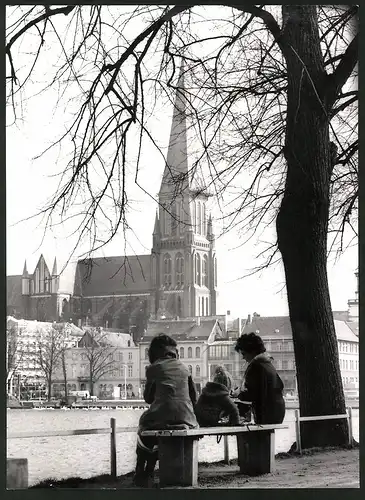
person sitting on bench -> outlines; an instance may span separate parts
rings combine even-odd
[[[214,377],[212,382],[208,382],[203,389],[195,407],[195,412],[198,422],[201,427],[206,427],[217,426],[222,418],[228,418],[228,425],[239,425],[240,421],[239,416],[239,412],[237,407],[230,397],[230,393],[232,386],[232,379],[228,371],[222,366],[218,366],[215,371]]]
[[[136,486],[145,487],[152,486],[154,469],[158,458],[157,447],[157,439],[153,437],[144,437],[140,434],[146,430],[171,429],[182,429],[199,427],[195,416],[194,409],[197,397],[195,386],[188,369],[179,359],[176,341],[167,335],[160,334],[153,338],[149,346],[148,355],[150,363],[146,370],[146,383],[144,393],[144,399],[150,406],[140,417],[137,435],[137,461],[134,482]]]
[[[245,373],[244,380],[244,389],[238,391],[235,395],[242,401],[251,401],[254,420],[256,424],[278,424],[282,423],[285,415],[285,402],[283,396],[283,383],[272,363],[272,358],[266,353],[266,349],[260,336],[252,332],[252,333],[242,335],[237,339],[235,350],[242,354],[243,359],[248,363]]]

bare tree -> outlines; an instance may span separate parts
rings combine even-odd
[[[202,169],[205,182],[202,188],[211,188],[220,201],[225,228],[253,234],[267,224],[276,223],[277,243],[271,243],[267,264],[273,261],[278,249],[284,265],[296,359],[301,412],[304,416],[345,413],[345,406],[327,278],[327,243],[343,247],[347,228],[357,236],[357,103],[356,66],[358,57],[357,6],[257,6],[245,4],[240,5],[222,4],[218,21],[206,8],[193,5],[166,7],[135,6],[130,10],[75,6],[53,9],[41,7],[15,11],[15,20],[9,20],[9,33],[6,48],[9,65],[9,97],[15,113],[19,90],[23,90],[43,50],[44,39],[52,32],[59,41],[63,55],[48,85],[60,85],[65,93],[73,85],[81,103],[65,133],[55,144],[72,142],[71,162],[63,168],[59,188],[43,211],[48,226],[57,214],[62,220],[76,216],[71,207],[75,199],[83,200],[83,209],[79,216],[79,241],[87,235],[94,250],[111,240],[120,226],[127,231],[129,150],[131,131],[138,130],[140,140],[134,167],[135,183],[145,191],[139,171],[143,139],[159,147],[149,126],[158,101],[170,99],[176,88],[177,65],[184,59],[186,79],[184,98],[192,128],[200,142],[200,150],[193,162],[190,175],[197,178]],[[304,447],[345,443],[347,438],[346,422],[319,422],[305,423],[302,434]],[[13,47],[28,33],[39,32],[39,46],[23,74],[16,66]],[[65,37],[56,29],[55,20],[62,13],[71,18],[64,29]],[[104,239],[97,229],[102,219],[110,229]],[[130,36],[125,35],[134,21],[139,25]],[[184,185],[183,179],[175,179],[178,188]],[[109,152],[112,144],[115,149],[111,160]],[[20,73],[23,80],[16,87]]]
[[[117,367],[116,361],[114,358],[114,354],[117,349],[112,346],[108,338],[108,334],[99,328],[89,328],[85,333],[78,345],[84,349],[88,363],[88,375],[90,391],[90,395],[94,396],[94,384],[104,376],[112,373]]]
[[[6,337],[6,384],[8,389],[9,384],[15,373],[19,367],[22,361],[24,353],[23,347],[21,342],[19,329],[18,325],[8,320],[7,324]]]
[[[64,333],[62,329],[58,329],[52,326],[44,330],[38,330],[36,341],[36,359],[39,366],[45,377],[48,396],[48,402],[51,398],[52,392],[52,385],[53,377],[61,360],[64,347]]]

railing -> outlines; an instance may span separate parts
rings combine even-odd
[[[117,461],[116,438],[116,434],[124,432],[136,432],[138,427],[116,427],[116,418],[110,418],[110,427],[106,428],[85,429],[67,430],[43,431],[12,433],[7,434],[7,439],[62,436],[84,435],[97,434],[110,434],[110,466],[111,476],[115,478],[117,475]],[[300,422],[307,421],[342,419],[346,418],[348,422],[349,438],[349,445],[352,446],[353,439],[352,414],[352,408],[348,406],[346,414],[342,415],[314,416],[305,416],[301,417],[298,410],[295,411],[296,443],[298,452],[301,453],[302,450],[301,445]],[[229,464],[229,452],[228,435],[223,436],[224,450],[224,462]]]
[[[12,433],[8,433],[7,438],[10,439],[24,438],[43,437],[66,436],[100,434],[110,434],[110,464],[111,476],[115,478],[117,475],[117,464],[116,441],[116,434],[124,432],[136,432],[138,427],[116,427],[116,418],[110,418],[110,428],[79,429],[73,430],[39,431]]]
[[[300,454],[302,450],[301,443],[301,435],[300,422],[311,421],[327,420],[342,419],[347,419],[348,423],[348,442],[351,447],[353,443],[352,418],[352,407],[347,407],[346,410],[346,414],[331,415],[319,416],[305,416],[301,417],[299,410],[295,410],[295,416],[296,438],[296,444],[297,450]]]

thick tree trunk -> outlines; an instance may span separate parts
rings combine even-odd
[[[288,72],[288,93],[285,156],[287,163],[287,175],[285,193],[277,219],[277,232],[279,249],[283,258],[296,361],[301,416],[345,414],[345,402],[340,371],[336,336],[330,300],[327,273],[327,236],[330,198],[329,194],[331,162],[330,151],[329,124],[324,97],[326,93],[326,82],[320,46],[315,6],[286,6],[287,21],[283,33],[282,44]],[[307,422],[302,424],[302,447],[344,444],[347,440],[347,420],[328,421]]]

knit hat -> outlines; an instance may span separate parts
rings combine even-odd
[[[215,371],[213,382],[221,384],[225,386],[230,391],[232,387],[232,378],[229,372],[222,366],[218,366]]]

